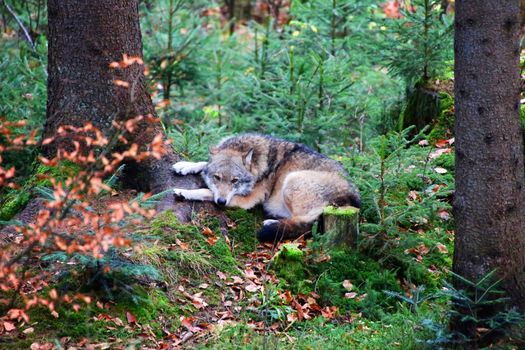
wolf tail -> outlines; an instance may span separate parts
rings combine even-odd
[[[295,220],[291,217],[290,219],[274,220],[266,220],[262,228],[257,233],[258,240],[262,242],[271,242],[276,243],[282,240],[294,239],[303,235],[307,235],[311,233],[313,222],[304,222]]]
[[[265,220],[262,228],[258,231],[257,236],[258,240],[262,242],[277,242],[288,239],[294,239],[304,235],[310,235],[313,227],[313,223],[322,216],[323,210],[326,205],[334,205],[338,207],[350,205],[360,209],[361,201],[359,192],[355,186],[350,183],[349,189],[340,193],[334,194],[329,202],[324,204],[321,203],[318,207],[311,210],[307,214],[279,220]]]

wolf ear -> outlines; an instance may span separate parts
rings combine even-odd
[[[245,154],[244,154],[243,158],[243,162],[246,167],[250,167],[251,166],[253,153],[253,148],[252,148]]]
[[[211,155],[215,155],[219,153],[219,148],[214,146],[209,146],[209,154]]]

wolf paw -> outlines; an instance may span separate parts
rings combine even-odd
[[[278,220],[270,219],[265,220],[263,221],[263,225],[266,226],[274,224],[278,222]]]
[[[191,171],[194,164],[195,163],[191,162],[181,161],[182,162],[177,162],[177,163],[173,165],[173,170],[178,174],[183,175],[187,175]]]
[[[175,197],[182,199],[187,199],[187,190],[185,189],[178,189],[176,188],[172,190],[175,195]]]

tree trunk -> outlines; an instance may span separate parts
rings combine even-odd
[[[67,125],[81,126],[90,121],[107,136],[111,133],[112,121],[117,120],[121,121],[141,115],[156,114],[145,84],[144,65],[134,64],[122,69],[110,69],[110,62],[121,61],[124,55],[142,57],[142,40],[139,21],[138,0],[48,0],[49,39],[48,50],[48,93],[47,116],[42,138],[53,136],[60,125]],[[124,179],[126,183],[140,190],[157,193],[176,186],[180,188],[195,188],[200,186],[200,179],[196,177],[174,177],[170,166],[180,158],[170,149],[167,155],[160,160],[152,159],[136,164],[128,164]],[[131,137],[132,141],[143,147],[147,147],[156,135],[162,130],[159,124],[153,124],[144,122]],[[189,203],[177,205],[176,210],[179,218],[188,217]],[[43,149],[44,154],[53,155],[57,144],[52,144]],[[165,208],[174,203],[174,196],[168,196],[162,207]],[[130,83],[128,88],[116,85],[115,79]]]
[[[456,221],[456,234],[453,269],[455,273],[475,282],[497,268],[497,276],[502,279],[501,287],[510,299],[508,306],[515,306],[525,311],[525,230],[523,149],[520,116],[520,68],[519,64],[520,46],[520,1],[464,0],[456,2],[455,36],[456,188],[454,204],[454,213]],[[452,322],[454,328],[464,331],[474,331],[467,325]],[[456,279],[456,287],[461,288],[466,286]]]

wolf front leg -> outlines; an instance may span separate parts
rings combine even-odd
[[[186,189],[180,189],[175,188],[173,191],[177,197],[180,197],[187,200],[204,201],[213,201],[214,198],[211,190],[205,188],[203,189],[194,189],[190,190]]]
[[[173,165],[173,169],[176,173],[180,175],[197,174],[201,172],[206,166],[208,162],[195,162],[181,161],[179,162],[178,162]]]

